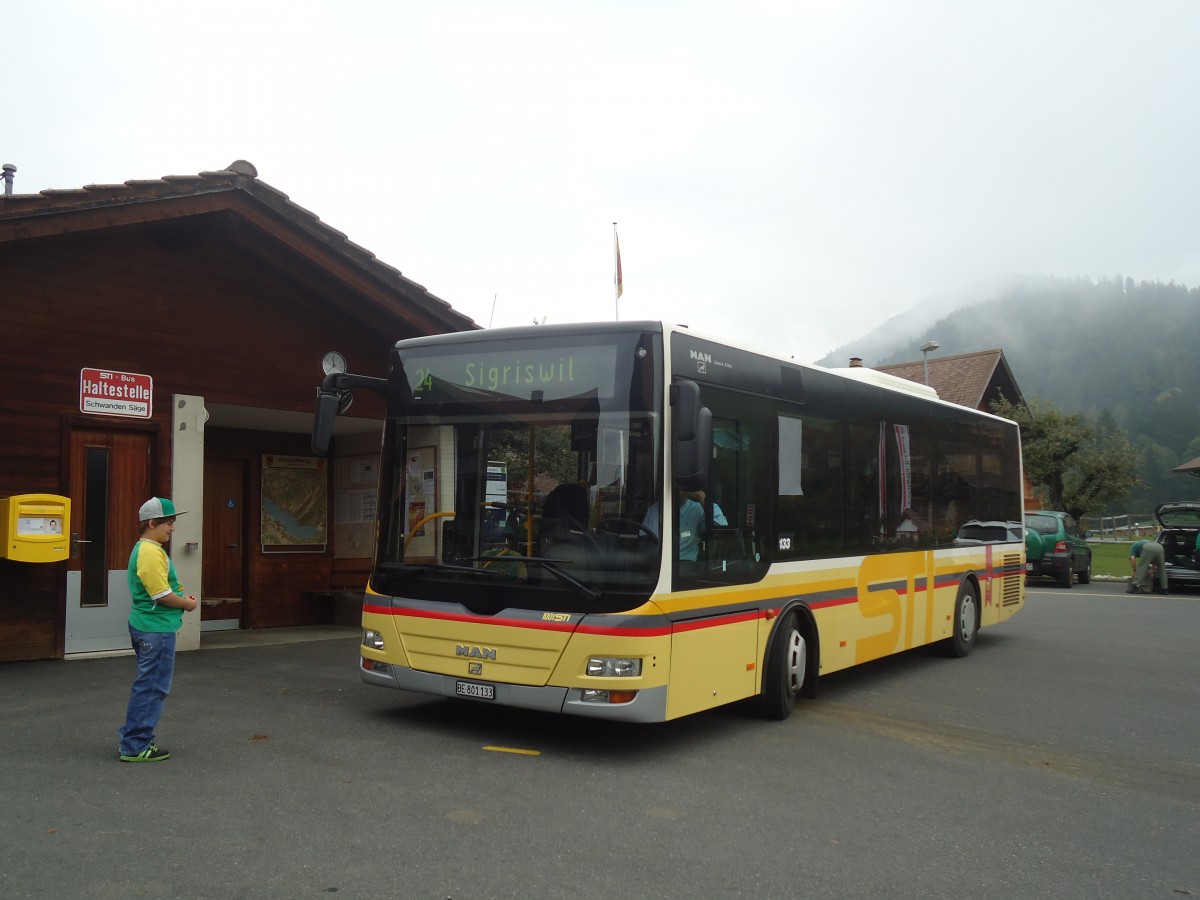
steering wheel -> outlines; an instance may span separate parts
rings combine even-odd
[[[603,531],[610,534],[621,535],[625,530],[616,530],[606,526],[615,525],[631,525],[638,535],[644,534],[650,537],[657,545],[660,539],[657,533],[642,522],[634,519],[622,517],[607,517],[598,522],[597,532]]]

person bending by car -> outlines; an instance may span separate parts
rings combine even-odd
[[[1132,544],[1130,550],[1130,563],[1133,574],[1127,589],[1127,593],[1149,593],[1153,579],[1153,572],[1157,569],[1159,582],[1158,593],[1168,594],[1168,584],[1165,566],[1165,552],[1163,546],[1155,541],[1139,540]]]

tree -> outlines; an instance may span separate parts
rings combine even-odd
[[[1130,491],[1139,484],[1139,457],[1129,441],[1127,433],[1112,422],[1111,415],[1104,413],[1101,418],[1107,417],[1106,428],[1099,421],[1089,437],[1085,439],[1071,466],[1064,493],[1064,508],[1078,519],[1087,511],[1101,511],[1110,505],[1123,500]]]
[[[1088,513],[1120,500],[1138,483],[1137,468],[1138,460],[1125,432],[1117,426],[1111,416],[1101,416],[1094,424],[1082,413],[1065,415],[1053,403],[1031,398],[1027,406],[1014,404],[1003,398],[992,404],[992,411],[1016,422],[1021,432],[1025,476],[1045,496],[1049,506],[1069,513],[1078,520]]]
[[[572,452],[570,427],[564,424],[537,428],[532,459],[529,444],[529,433],[523,429],[518,430],[496,429],[489,433],[488,459],[506,463],[509,483],[524,487],[529,476],[530,463],[534,462],[534,475],[550,475],[557,484],[573,481],[577,478],[577,454]]]

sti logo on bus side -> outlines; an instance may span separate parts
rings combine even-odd
[[[497,658],[497,653],[495,649],[491,648],[483,648],[465,645],[456,645],[455,656],[490,660],[495,661]]]

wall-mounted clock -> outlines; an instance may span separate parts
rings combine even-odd
[[[334,351],[329,351],[322,357],[322,368],[326,374],[338,373],[339,374],[347,372],[345,357],[340,352]]]

